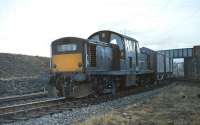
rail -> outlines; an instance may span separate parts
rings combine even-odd
[[[46,108],[59,105],[65,102],[65,97],[59,97],[61,98],[56,98],[40,101],[28,103],[23,104],[13,105],[8,106],[0,107],[0,117],[14,114],[18,113],[31,111],[34,110],[41,109],[46,107]]]
[[[21,95],[8,96],[6,97],[1,97],[0,99],[0,103],[5,102],[14,101],[26,99],[32,98],[43,97],[48,95],[48,93],[45,89],[44,91],[27,94]]]

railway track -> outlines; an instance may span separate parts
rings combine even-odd
[[[53,98],[41,101],[37,101],[28,103],[13,105],[8,106],[0,107],[0,124],[2,120],[3,121],[7,120],[7,119],[12,121],[13,120],[15,121],[21,119],[27,119],[35,117],[38,117],[43,115],[48,114],[65,111],[66,110],[73,111],[73,109],[84,107],[89,107],[87,106],[99,104],[103,102],[110,101],[133,94],[142,93],[146,91],[149,91],[156,88],[150,88],[137,91],[131,92],[128,94],[127,92],[123,93],[116,97],[109,96],[91,97],[79,99],[66,99],[65,97],[57,98]],[[162,87],[166,85],[164,85],[159,86]],[[147,95],[146,98],[148,97]]]
[[[0,103],[11,102],[12,101],[16,101],[30,99],[38,98],[47,96],[48,94],[48,93],[45,89],[44,91],[32,93],[20,95],[9,96],[3,97],[0,98]]]
[[[99,104],[100,102],[104,102],[108,100],[109,99],[111,99],[110,96],[103,96],[98,98],[96,97],[90,97],[78,99],[66,99],[65,97],[46,99],[48,100],[37,101],[28,103],[13,105],[6,106],[0,107],[0,123],[10,122],[18,120],[23,120],[31,118],[38,117],[43,115],[48,114],[65,111],[66,110],[72,111],[74,109],[83,107],[87,107],[90,105]]]
[[[27,114],[32,112],[33,111],[37,111],[46,109],[54,107],[58,107],[63,104],[65,103],[65,98],[63,97],[61,98],[56,98],[40,101],[33,102],[21,104],[13,105],[8,106],[0,107],[0,119],[1,121],[5,119],[12,119],[12,117],[14,117],[20,114],[26,116]]]

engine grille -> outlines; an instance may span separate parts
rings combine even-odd
[[[92,67],[96,67],[96,45],[94,45],[90,44],[89,47],[89,53],[88,51],[90,65]]]

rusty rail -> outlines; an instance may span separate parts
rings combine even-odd
[[[65,97],[59,97],[61,98],[56,98],[40,101],[32,102],[23,104],[13,105],[8,106],[0,107],[0,117],[6,116],[14,114],[14,115],[18,113],[24,112],[28,112],[33,110],[42,109],[42,108],[54,106],[62,104],[65,102]]]
[[[0,103],[5,102],[14,101],[26,99],[38,98],[36,97],[40,98],[38,97],[44,97],[48,95],[48,93],[45,89],[44,91],[33,93],[21,95],[16,95],[12,96],[2,97],[0,99]]]

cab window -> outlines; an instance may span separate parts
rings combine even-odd
[[[77,48],[77,44],[72,43],[70,44],[65,44],[57,45],[57,52],[68,52],[77,51],[78,47]]]
[[[118,46],[120,50],[121,56],[119,57],[124,58],[125,58],[125,54],[124,45],[121,37],[118,35],[112,33],[110,37],[110,43],[114,44]]]
[[[91,39],[95,40],[100,41],[99,36],[99,34],[97,34],[93,36],[92,37]]]

